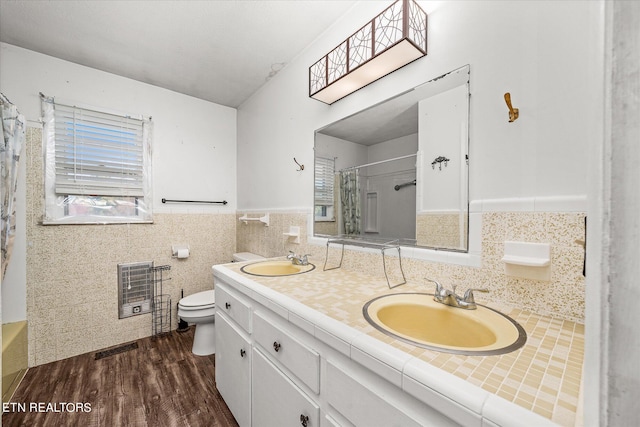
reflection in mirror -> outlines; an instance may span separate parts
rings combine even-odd
[[[419,101],[420,121],[419,151],[422,158],[420,162],[420,190],[417,214],[417,245],[462,250],[467,249],[468,205],[467,149],[468,143],[468,89],[466,83]]]
[[[377,242],[399,240],[400,244],[466,252],[468,245],[468,170],[469,66],[464,66],[381,103],[317,130],[315,136],[314,235],[322,237],[348,236]]]

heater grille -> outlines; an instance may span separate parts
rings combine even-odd
[[[118,264],[118,296],[119,318],[125,318],[140,314],[149,313],[151,310],[151,303],[153,295],[153,275],[152,273],[153,261],[148,262],[126,263]]]

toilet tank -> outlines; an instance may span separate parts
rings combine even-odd
[[[265,259],[262,256],[248,252],[240,252],[242,253],[237,253],[233,254],[233,262],[240,262],[247,261]]]

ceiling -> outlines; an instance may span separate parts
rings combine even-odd
[[[469,66],[466,65],[457,69],[439,76],[401,94],[347,117],[341,119],[317,131],[320,133],[355,143],[368,146],[417,133],[419,129],[418,102],[436,95],[458,86],[468,84],[470,71]]]
[[[358,144],[367,146],[418,133],[418,101],[421,99],[416,91],[410,91],[400,96],[396,97],[333,123],[319,130],[320,133]]]
[[[113,1],[40,0],[20,1],[0,0],[0,41],[62,59],[234,108],[238,107],[317,38],[357,1],[337,0],[229,1],[215,0]]]

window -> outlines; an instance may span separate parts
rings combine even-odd
[[[43,113],[45,124],[44,138],[45,150],[45,224],[118,223],[141,222],[151,222],[150,135],[151,121],[143,119],[57,103],[53,99],[42,96]]]
[[[315,197],[314,208],[316,221],[334,221],[334,175],[335,163],[334,159],[316,157],[315,162]]]

